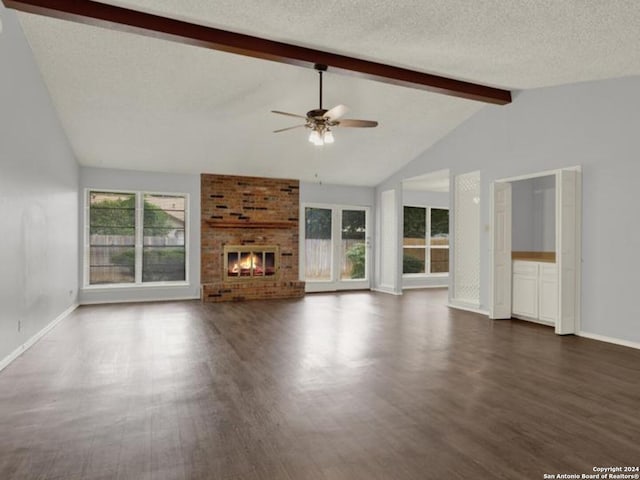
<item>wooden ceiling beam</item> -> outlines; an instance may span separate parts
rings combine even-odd
[[[494,104],[504,105],[512,102],[510,91],[351,57],[227,31],[88,0],[2,0],[6,7],[25,12],[132,33],[140,34],[185,44],[312,68],[316,63],[328,65],[332,71],[353,75],[381,82]]]

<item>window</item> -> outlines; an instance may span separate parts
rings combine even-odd
[[[186,248],[185,237],[187,196],[133,192],[88,191],[88,252],[87,283],[91,285],[126,284],[138,284],[154,282],[184,282],[186,278]]]
[[[332,212],[331,208],[319,208],[305,207],[305,271],[306,281],[332,281],[332,276],[333,251],[332,244]]]
[[[442,274],[449,272],[449,209],[409,206],[404,206],[403,260],[403,274]]]
[[[323,204],[303,205],[304,219],[304,232],[300,239],[300,250],[303,262],[301,265],[307,291],[320,291],[367,288],[369,281],[369,256],[368,233],[369,209],[365,207]]]

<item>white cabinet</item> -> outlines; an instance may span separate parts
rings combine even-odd
[[[555,323],[557,319],[558,311],[558,274],[556,265],[548,263],[539,263],[539,304],[538,319]]]
[[[512,305],[512,313],[516,316],[531,320],[541,321],[545,323],[555,323],[557,319],[558,303],[558,284],[556,264],[552,263],[520,260],[515,260],[513,264]]]
[[[538,318],[538,262],[517,261],[513,261],[513,284],[512,288],[513,294],[512,313],[533,318]]]

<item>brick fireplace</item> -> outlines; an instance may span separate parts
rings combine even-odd
[[[201,180],[201,266],[202,300],[208,302],[215,302],[278,298],[296,298],[304,295],[304,283],[298,279],[299,182],[294,180],[203,174]]]

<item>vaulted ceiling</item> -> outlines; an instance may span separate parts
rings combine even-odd
[[[302,114],[317,106],[317,74],[313,70],[33,15],[20,13],[19,17],[79,162],[84,165],[154,171],[194,173],[208,172],[298,178],[302,180],[355,185],[375,185],[420,154],[481,108],[507,108],[330,73],[325,75],[325,107],[342,103],[351,108],[348,117],[379,120],[377,129],[336,129],[336,144],[317,148],[307,142],[303,128],[273,135],[272,130],[297,124],[296,119],[270,114],[273,108]],[[369,0],[306,2],[287,0],[267,1],[151,0],[128,0],[104,2],[196,23],[508,89],[524,89],[639,74],[640,2],[616,0],[604,2],[573,0],[500,1],[428,0],[397,2]]]

